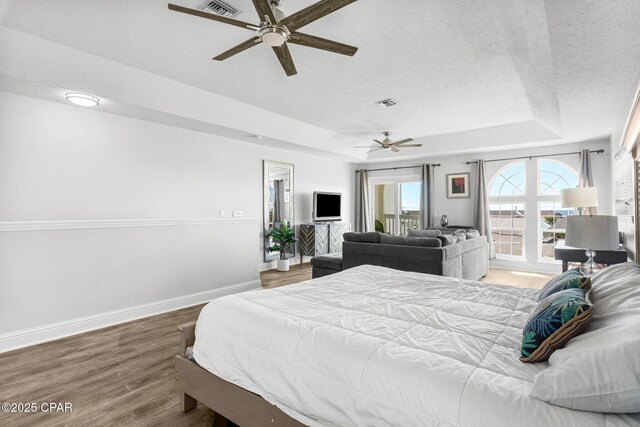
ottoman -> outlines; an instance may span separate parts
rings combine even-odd
[[[339,253],[334,253],[317,256],[311,259],[312,271],[312,278],[316,278],[325,276],[342,271],[342,252],[337,252]]]

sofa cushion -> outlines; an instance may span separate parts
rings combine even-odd
[[[407,233],[408,238],[409,237],[436,237],[441,235],[441,231],[437,229],[419,230],[421,229],[409,229]]]
[[[450,234],[446,234],[448,235],[441,235],[435,236],[442,242],[442,246],[448,246],[453,245],[457,243],[457,239],[454,235]]]
[[[466,238],[467,239],[471,239],[475,238],[480,237],[480,232],[477,230],[470,230],[465,232]]]
[[[454,231],[453,235],[457,238],[458,242],[461,242],[467,240],[467,238],[465,230],[460,229],[455,231]]]
[[[438,248],[442,246],[442,242],[438,239],[433,237],[409,237],[391,236],[383,233],[380,237],[380,243],[390,245],[418,246],[425,247],[431,247]]]
[[[343,237],[345,241],[359,242],[368,243],[380,243],[380,235],[383,233],[375,232],[365,232],[361,233],[353,232],[344,233]]]

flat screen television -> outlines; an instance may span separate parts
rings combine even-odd
[[[313,197],[313,218],[314,222],[333,221],[341,221],[341,193],[319,192],[314,192]]]

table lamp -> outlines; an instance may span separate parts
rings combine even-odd
[[[615,250],[619,248],[618,224],[618,219],[616,216],[596,215],[572,215],[567,218],[567,223],[565,244],[568,246],[587,249],[585,253],[588,259],[583,266],[583,271],[587,277],[591,276],[595,265],[594,258],[596,254],[595,250]]]
[[[588,207],[598,207],[598,200],[597,187],[579,187],[575,188],[561,189],[561,206],[564,208],[577,208],[580,216],[584,214],[584,209]]]

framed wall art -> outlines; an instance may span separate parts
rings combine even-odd
[[[470,172],[464,173],[446,174],[447,194],[447,198],[451,199],[454,198],[470,198]]]

